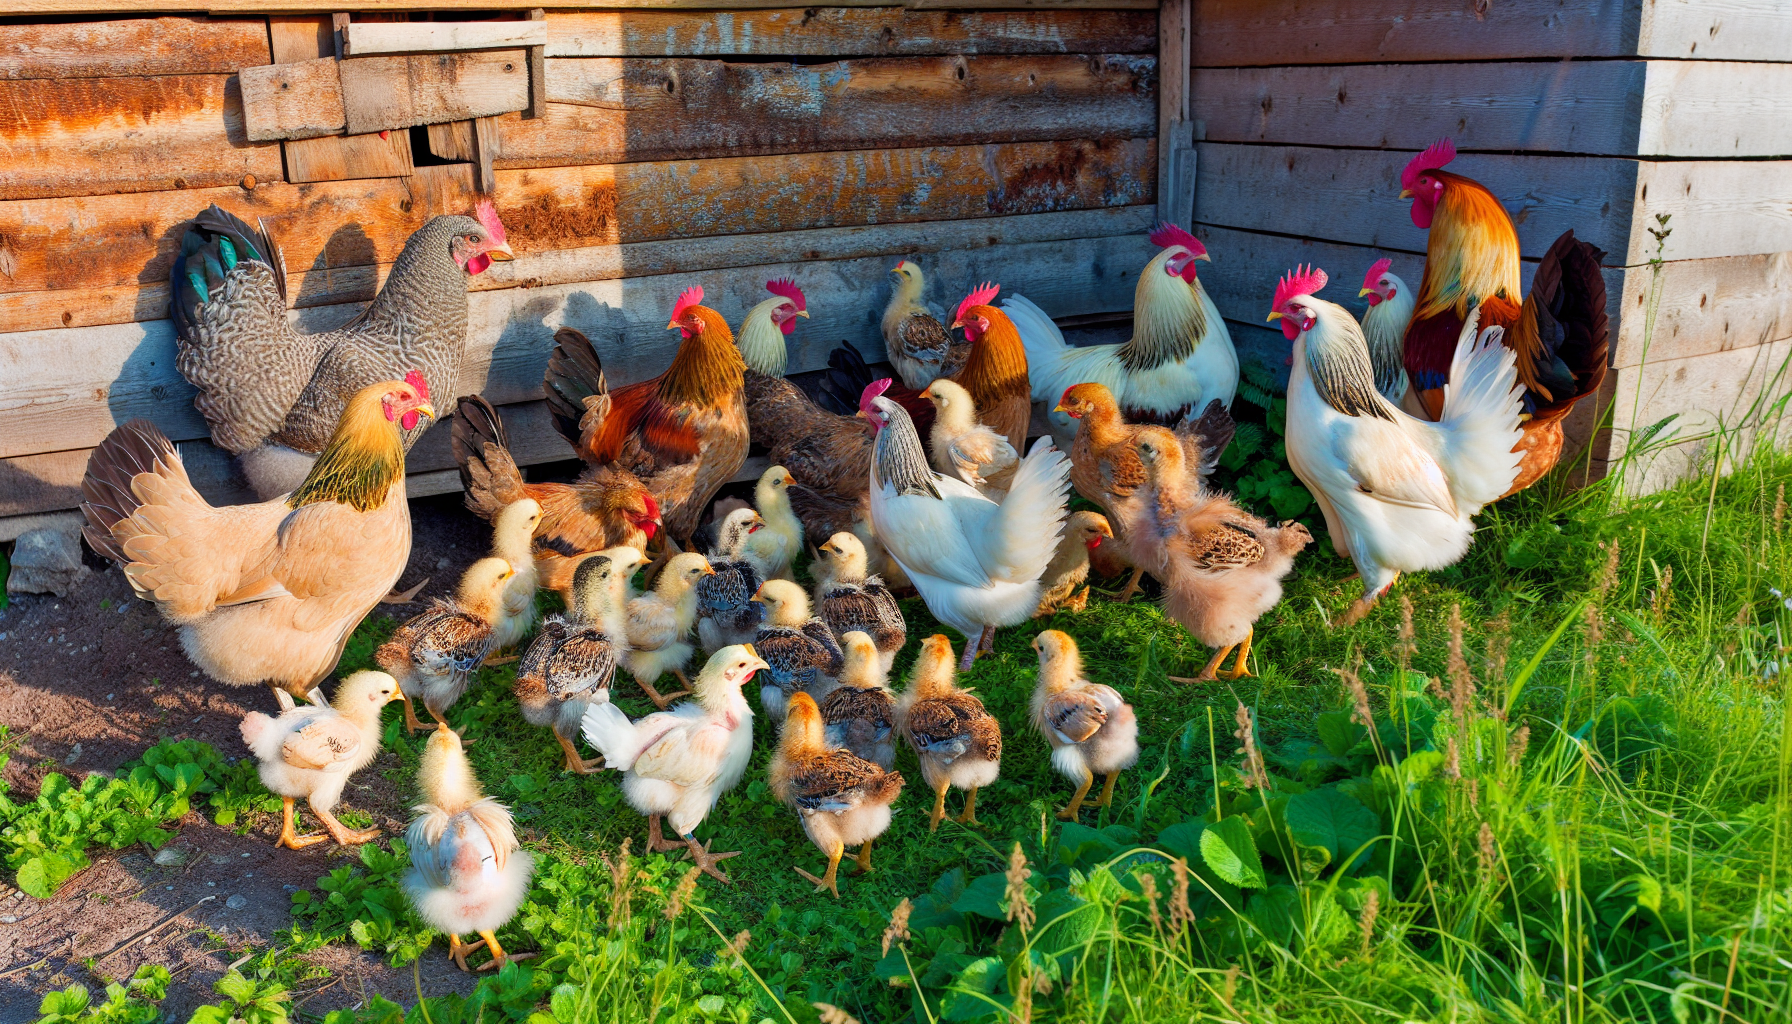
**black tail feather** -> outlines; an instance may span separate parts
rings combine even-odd
[[[480,395],[461,396],[451,419],[450,444],[456,462],[468,509],[492,522],[503,507],[522,496],[523,477],[508,450],[507,436],[501,417],[493,406]]]
[[[589,339],[582,332],[563,326],[555,332],[555,345],[544,375],[543,388],[556,429],[575,450],[581,450],[581,422],[586,413],[585,398],[605,393],[608,389],[601,361]]]
[[[1571,229],[1558,238],[1540,262],[1529,293],[1536,311],[1538,336],[1546,358],[1538,361],[1539,380],[1550,390],[1554,400],[1549,407],[1560,408],[1598,390],[1603,381],[1609,356],[1609,327],[1606,289],[1601,264],[1605,253],[1594,245],[1576,239]]]

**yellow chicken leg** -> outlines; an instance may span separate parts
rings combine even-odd
[[[494,956],[491,960],[477,969],[481,971],[499,970],[509,963],[531,958],[536,954],[508,954],[500,945],[493,931],[484,931],[479,933],[482,937],[482,942]]]
[[[1104,785],[1096,806],[1104,808],[1110,806],[1119,772],[1113,772],[1106,775]]]
[[[353,830],[344,825],[329,811],[313,806],[310,809],[319,817],[334,840],[340,845],[347,846],[363,844],[379,837],[383,832],[377,827],[364,830]]]
[[[648,849],[653,852],[667,852],[684,849],[683,843],[664,840],[661,829],[661,815],[649,815],[649,826]]]
[[[677,672],[680,682],[686,688],[668,695],[662,695],[655,687],[652,681],[641,679],[637,681],[647,696],[660,710],[665,710],[672,700],[690,694],[689,682],[684,677],[682,672]]]
[[[285,797],[283,801],[283,827],[277,844],[297,851],[324,841],[329,838],[326,834],[318,833],[300,836],[295,831],[295,798]]]
[[[936,832],[939,824],[945,816],[944,801],[949,784],[947,780],[943,780],[936,789],[936,800],[931,814],[929,832]]]
[[[1115,600],[1120,603],[1125,603],[1138,591],[1144,571],[1142,567],[1134,566],[1129,582]]]
[[[589,760],[582,758],[571,740],[556,733],[556,738],[562,747],[565,755],[565,771],[581,774],[591,774],[601,770],[605,762],[602,756]]]
[[[817,891],[827,888],[837,900],[839,896],[837,888],[837,870],[844,853],[844,845],[836,842],[829,854],[829,863],[826,873],[819,878],[800,867],[795,868],[798,874],[815,884]]]
[[[1232,671],[1226,673],[1226,679],[1236,679],[1242,676],[1253,675],[1250,669],[1245,667],[1245,659],[1251,656],[1251,638],[1257,631],[1253,629],[1245,630],[1244,639],[1238,643],[1238,660],[1232,663]]]
[[[976,800],[977,788],[973,787],[968,790],[964,808],[961,814],[954,819],[958,823],[973,827],[980,826],[981,822],[976,819],[974,812]]]
[[[470,971],[466,961],[467,956],[486,945],[484,938],[469,944],[461,942],[458,935],[449,934],[449,956],[464,973]]]
[[[406,696],[402,698],[404,706],[405,724],[408,734],[414,734],[421,729],[432,729],[436,726],[421,721],[415,713],[415,706],[410,697]]]
[[[1169,680],[1181,683],[1194,683],[1216,681],[1218,677],[1217,672],[1218,667],[1237,645],[1229,645],[1217,651],[1198,676],[1192,677],[1166,676]]]
[[[866,840],[861,846],[855,860],[860,873],[871,873],[873,869],[871,863],[872,840]]]
[[[1057,817],[1061,820],[1077,820],[1083,802],[1093,782],[1094,775],[1085,768],[1084,777],[1067,806],[1057,812]]]

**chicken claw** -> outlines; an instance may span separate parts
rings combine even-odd
[[[1252,648],[1253,631],[1248,631],[1244,640],[1238,645],[1238,654],[1232,671],[1226,676],[1232,681],[1245,676],[1255,676],[1247,669],[1247,660]]]
[[[681,671],[674,670],[681,683],[685,688],[670,694],[663,695],[657,691],[652,682],[644,680],[637,680],[647,697],[661,710],[665,710],[672,701],[691,693],[689,681]]]
[[[861,846],[858,853],[854,859],[860,873],[870,873],[874,870],[871,865],[872,840],[867,839]]]
[[[715,866],[719,861],[740,855],[741,851],[733,851],[716,854],[709,853],[709,848],[713,843],[713,839],[708,843],[699,845],[692,835],[687,834],[684,838],[692,859],[701,870],[726,884],[732,884],[732,880]]]
[[[843,844],[836,843],[829,852],[829,865],[825,875],[818,877],[800,867],[795,868],[798,874],[815,885],[818,892],[826,888],[837,900],[839,896],[837,885],[837,871],[844,852]]]
[[[284,817],[282,830],[277,845],[298,851],[324,841],[329,837],[323,833],[316,833],[302,836],[297,834],[294,826],[295,816],[295,800],[291,798],[283,798],[283,809]]]
[[[658,815],[649,815],[649,826],[648,849],[653,852],[669,852],[686,848],[683,843],[665,840],[662,835],[661,826],[662,817]]]
[[[515,954],[509,954],[501,947],[492,931],[479,932],[482,937],[482,943],[493,953],[493,958],[478,968],[479,971],[500,970],[505,966],[510,963],[532,958],[535,953]]]
[[[1073,821],[1078,819],[1085,798],[1093,783],[1093,774],[1085,771],[1084,777],[1068,804],[1057,812],[1057,816],[1060,820]]]
[[[467,956],[486,945],[486,939],[481,939],[471,943],[462,943],[457,935],[449,934],[449,956],[463,972],[471,972],[466,960]]]
[[[978,827],[983,824],[975,817],[974,810],[976,801],[977,787],[968,788],[964,809],[961,814],[953,819],[957,823],[972,827]]]
[[[1226,657],[1234,650],[1237,645],[1231,645],[1218,649],[1197,677],[1166,676],[1170,681],[1191,684],[1196,683],[1217,681],[1218,677],[1217,670]]]
[[[375,827],[363,830],[353,830],[344,825],[332,814],[314,807],[313,810],[322,820],[331,837],[340,845],[345,846],[360,845],[376,839],[383,834],[381,829]]]
[[[592,774],[602,770],[605,765],[605,760],[602,756],[592,759],[583,759],[570,739],[556,735],[557,739],[561,745],[565,754],[565,771],[581,774]]]

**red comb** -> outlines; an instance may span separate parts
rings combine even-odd
[[[990,282],[985,282],[965,297],[959,305],[955,314],[955,319],[961,319],[966,311],[975,306],[985,305],[999,293],[1001,285]]]
[[[491,236],[490,241],[495,244],[502,244],[506,242],[506,231],[491,200],[483,199],[475,204],[475,217]]]
[[[660,518],[661,513],[658,504],[650,492],[644,492],[643,496],[647,512],[649,516],[655,519]]]
[[[1404,189],[1410,189],[1414,187],[1419,176],[1427,171],[1442,168],[1452,161],[1457,153],[1452,140],[1446,137],[1437,141],[1409,161],[1401,173],[1401,181]]]
[[[872,409],[873,400],[883,395],[891,386],[893,382],[891,378],[884,378],[870,383],[864,390],[861,397],[860,406],[861,411],[869,414]]]
[[[765,286],[767,290],[773,294],[789,299],[794,302],[799,311],[806,311],[806,301],[803,293],[793,280],[786,278],[778,278],[767,282]]]
[[[703,289],[700,285],[694,285],[684,290],[679,296],[675,304],[671,318],[672,322],[677,322],[688,309],[701,303],[704,294]]]
[[[1296,268],[1279,280],[1273,299],[1272,310],[1279,310],[1288,299],[1302,295],[1314,295],[1326,286],[1328,279],[1326,273],[1321,269],[1309,266]]]
[[[1148,234],[1148,239],[1152,245],[1162,248],[1180,245],[1189,249],[1196,254],[1205,254],[1206,250],[1203,244],[1190,233],[1175,224],[1162,222]]]
[[[1391,259],[1383,258],[1377,260],[1369,269],[1363,281],[1363,288],[1374,288],[1381,276],[1391,268]]]
[[[418,370],[413,369],[406,374],[404,378],[405,383],[409,385],[417,392],[420,399],[427,401],[429,397],[429,388],[427,382]]]

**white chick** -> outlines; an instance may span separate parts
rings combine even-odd
[[[692,551],[674,556],[662,567],[651,591],[628,601],[626,629],[629,649],[624,656],[624,665],[656,706],[663,710],[672,699],[689,694],[690,683],[684,671],[694,651],[690,639],[697,615],[696,581],[716,573],[705,556]],[[655,687],[658,679],[670,670],[685,690],[662,696]]]
[[[378,828],[359,831],[347,829],[332,813],[350,776],[371,762],[379,751],[381,732],[380,711],[386,703],[403,698],[396,679],[381,671],[361,671],[342,681],[332,704],[298,706],[274,718],[255,711],[246,715],[240,726],[241,737],[260,763],[261,782],[283,800],[283,828],[277,844],[298,850],[332,837],[340,846],[366,843],[381,834]],[[303,797],[330,834],[298,836],[294,828],[295,800]]]
[[[937,379],[921,393],[935,405],[936,417],[930,433],[930,447],[933,466],[941,474],[961,480],[997,501],[1006,493],[1019,461],[1018,454],[1006,438],[980,422],[974,400],[964,388],[951,380]]]
[[[514,574],[505,584],[499,614],[493,624],[493,650],[501,650],[516,646],[529,634],[537,619],[535,600],[539,577],[533,553],[533,534],[542,517],[542,508],[533,498],[522,498],[502,508],[494,524],[491,555],[506,560],[513,568]]]

